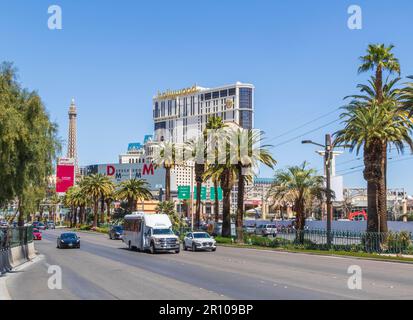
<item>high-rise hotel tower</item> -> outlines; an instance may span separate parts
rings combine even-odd
[[[233,122],[246,129],[252,129],[254,125],[253,117],[254,115],[254,85],[237,82],[237,83],[211,89],[195,86],[185,89],[173,91],[169,90],[159,94],[153,98],[153,110],[155,141],[171,141],[177,143],[181,143],[197,137],[204,130],[209,118],[213,116],[218,116],[222,118],[224,122]]]

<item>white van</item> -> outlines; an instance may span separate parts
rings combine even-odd
[[[178,237],[174,233],[172,229],[172,224],[167,214],[149,214],[141,212],[137,212],[125,216],[123,228],[123,242],[127,245],[129,249],[133,249],[141,251],[149,250],[152,253],[163,251],[173,251],[176,253],[180,253],[180,242]]]

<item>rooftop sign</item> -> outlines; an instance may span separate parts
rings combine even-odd
[[[192,86],[192,87],[179,90],[168,90],[164,92],[158,92],[157,99],[162,99],[175,98],[179,96],[181,96],[193,94],[200,91],[198,87],[196,85]]]

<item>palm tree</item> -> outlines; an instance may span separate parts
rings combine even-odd
[[[152,199],[152,195],[148,187],[148,183],[143,179],[131,179],[122,182],[119,187],[117,191],[117,196],[119,199],[126,200],[128,203],[129,212],[131,213],[136,210],[137,202],[139,200],[143,201]]]
[[[391,74],[397,72],[400,76],[401,70],[399,61],[392,52],[394,45],[386,46],[383,44],[368,45],[367,54],[364,56],[360,57],[361,63],[358,71],[361,73],[371,70],[375,71],[374,83],[375,95],[375,102],[381,104],[385,102],[385,89],[383,85],[383,72],[387,71]],[[377,209],[382,219],[381,220],[387,225],[387,145],[388,145],[387,141],[382,141],[383,145],[381,148],[382,156],[384,160],[384,167],[383,165],[384,174],[382,178],[383,182],[378,186],[377,195],[376,194],[378,208]],[[370,194],[372,200],[374,196]],[[384,187],[384,190],[379,189]]]
[[[368,46],[367,53],[365,56],[360,57],[361,64],[358,70],[360,74],[371,70],[375,70],[375,79],[374,77],[376,92],[376,99],[379,104],[383,102],[383,72],[387,70],[390,74],[395,72],[400,74],[400,66],[399,61],[394,55],[391,51],[395,47],[392,45],[386,47],[384,44],[371,44]]]
[[[71,187],[66,193],[64,200],[65,205],[71,208],[71,215],[69,220],[70,222],[70,227],[71,227],[75,226],[78,220],[78,218],[77,214],[78,210],[85,202],[83,191],[78,185],[74,185],[76,186]]]
[[[156,211],[159,214],[167,214],[169,217],[173,225],[173,228],[176,230],[180,229],[182,223],[180,219],[175,210],[175,203],[172,201],[164,201],[157,204]]]
[[[237,210],[236,221],[236,226],[237,242],[243,243],[243,228],[244,206],[245,182],[252,182],[254,174],[260,163],[261,163],[273,169],[276,162],[269,151],[269,145],[261,145],[263,132],[260,132],[256,130],[249,130],[233,126],[228,130],[230,137],[230,142],[235,143],[236,157],[235,159],[231,159],[231,163],[235,163],[235,167],[237,172],[238,184]],[[231,150],[234,147],[230,147]]]
[[[406,83],[404,88],[401,91],[402,109],[407,111],[409,112],[409,116],[410,118],[413,114],[413,82],[410,82]],[[413,76],[409,76],[408,79],[413,80]]]
[[[161,167],[165,168],[165,201],[171,201],[171,190],[170,192],[171,184],[171,170],[177,165],[182,164],[179,158],[179,153],[183,147],[180,145],[167,141],[163,141],[154,146],[154,152],[153,161],[156,167]]]
[[[226,128],[227,126],[223,121],[221,117],[215,116],[209,118],[207,123],[206,126],[206,130],[214,130],[211,138],[217,140],[217,139],[216,135],[219,134],[220,130]],[[214,194],[215,198],[214,202],[215,222],[218,223],[219,219],[219,207],[218,188],[220,180],[219,177],[214,177],[210,180],[212,180],[214,187]],[[217,159],[217,155],[216,153],[216,157]],[[205,172],[205,167],[204,170]]]
[[[115,188],[113,191],[106,195],[105,200],[106,207],[107,211],[107,220],[110,221],[110,208],[113,201],[115,201],[116,197],[116,195]]]
[[[92,200],[94,209],[94,216],[93,227],[97,227],[98,221],[98,212],[99,200],[105,195],[110,193],[113,188],[113,183],[107,176],[100,174],[92,174],[92,175],[85,177],[84,181],[83,190]]]
[[[296,213],[296,218],[295,222],[297,235],[295,240],[300,243],[304,243],[304,236],[303,232],[306,220],[306,212],[315,199],[323,199],[327,192],[331,192],[324,187],[325,177],[317,175],[317,170],[307,168],[308,164],[305,162],[300,166],[291,166],[284,170],[280,170],[276,172],[274,182],[269,191],[269,196],[273,198],[276,201],[293,203],[293,208]]]
[[[413,148],[413,143],[410,135],[413,128],[413,123],[408,117],[408,113],[398,108],[394,108],[393,103],[385,102],[380,104],[375,102],[366,106],[365,102],[354,101],[344,108],[346,111],[340,116],[344,120],[345,128],[335,133],[337,143],[343,143],[350,144],[350,150],[356,150],[357,155],[363,147],[364,157],[364,177],[367,182],[368,188],[368,224],[367,231],[372,232],[387,232],[387,212],[381,212],[377,209],[386,205],[381,203],[382,199],[386,199],[385,190],[386,190],[384,177],[385,173],[385,160],[388,156],[383,152],[383,148],[389,144],[394,145],[401,154],[404,150],[404,143],[407,143],[412,150]]]
[[[237,173],[236,167],[227,160],[227,163],[221,164],[210,165],[204,174],[204,179],[209,179],[213,180],[220,181],[220,185],[223,193],[223,213],[222,236],[225,237],[231,237],[231,192],[235,184]]]
[[[376,191],[368,187],[368,194],[370,194],[370,199],[372,199],[369,205],[371,210],[378,213],[380,215],[382,224],[387,226],[387,193],[386,189],[387,173],[387,148],[388,142],[383,140],[383,153],[384,161],[382,177],[384,181],[381,183]],[[376,87],[376,82],[375,77],[371,77],[367,84],[360,84],[356,87],[360,88],[361,93],[357,95],[352,95],[345,98],[353,98],[352,103],[355,105],[360,104],[369,107],[378,103],[377,97],[379,88]],[[387,78],[382,87],[382,102],[396,110],[401,109],[402,97],[402,93],[400,89],[395,87],[400,80],[400,78],[396,78],[389,81]],[[381,198],[377,198],[379,193],[381,194]],[[374,192],[378,193],[375,195],[371,194]],[[384,190],[380,190],[380,188],[384,188]],[[372,200],[376,198],[376,201]]]
[[[202,184],[205,180],[203,176],[206,170],[206,164],[208,156],[208,144],[218,140],[219,130],[226,126],[223,122],[221,117],[214,116],[208,119],[204,132],[197,139],[193,139],[185,143],[184,147],[186,152],[185,151],[186,161],[194,162],[196,189],[196,193],[195,200],[196,198],[195,217],[195,225],[196,229],[200,229],[201,213],[201,194]],[[219,214],[219,202],[216,196],[215,203],[215,212]],[[216,184],[216,193],[218,192],[217,187],[217,181]]]

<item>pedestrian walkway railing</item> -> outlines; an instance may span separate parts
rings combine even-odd
[[[399,232],[377,233],[361,232],[339,231],[333,231],[329,234],[324,230],[307,230],[303,231],[285,230],[281,232],[278,232],[276,237],[261,237],[253,235],[246,236],[244,241],[248,244],[271,247],[298,248],[311,250],[329,250],[359,252],[382,253],[397,254],[413,254],[413,236],[411,232]]]
[[[26,227],[4,228],[0,228],[0,249],[3,250],[14,247],[19,246],[26,245],[33,241],[33,229],[30,225],[30,227]]]

